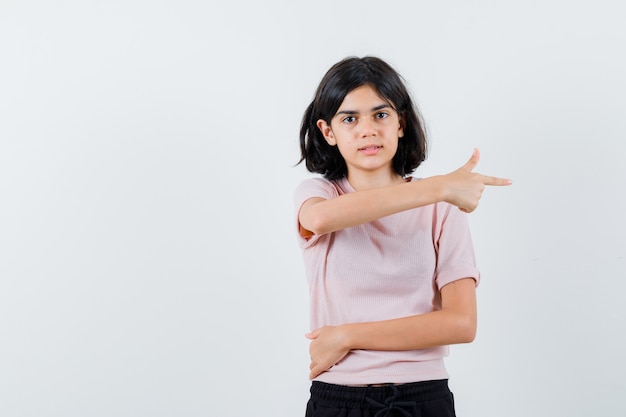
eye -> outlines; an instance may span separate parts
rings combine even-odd
[[[379,112],[374,116],[378,119],[383,119],[388,117],[389,115],[389,113],[385,112]]]
[[[342,119],[343,124],[344,123],[345,123],[349,124],[352,123],[357,119],[353,116],[347,116]]]

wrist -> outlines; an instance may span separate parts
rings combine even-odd
[[[338,326],[340,337],[340,345],[343,349],[347,351],[355,349],[354,345],[353,334],[352,330],[353,324],[344,324]]]
[[[432,183],[432,191],[434,199],[438,202],[442,202],[447,201],[448,197],[448,189],[446,180],[444,175],[437,175],[428,178]]]

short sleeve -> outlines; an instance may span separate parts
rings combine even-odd
[[[475,255],[470,233],[467,214],[455,207],[446,203],[438,203],[435,228],[437,260],[435,281],[439,289],[454,281],[465,278],[473,278],[478,286],[480,278],[480,273],[476,265]]]
[[[311,198],[319,197],[326,199],[337,197],[339,193],[336,185],[330,181],[322,178],[309,178],[301,182],[295,190],[294,195],[295,219],[296,234],[301,248],[305,248],[314,245],[320,236],[315,235],[308,239],[303,238],[300,234],[299,212],[304,202]]]

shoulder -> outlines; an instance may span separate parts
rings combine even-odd
[[[295,189],[294,196],[297,200],[304,198],[318,197],[327,198],[333,198],[343,193],[342,189],[340,185],[341,180],[337,181],[331,181],[321,177],[314,177],[312,178],[308,178],[302,181]]]

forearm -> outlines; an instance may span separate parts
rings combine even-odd
[[[317,329],[306,335],[311,341],[310,350],[311,362],[310,367],[311,371],[310,378],[314,378],[338,362],[353,350],[406,351],[445,345],[472,342],[475,332],[475,317],[469,316],[456,312],[442,310],[434,312],[391,320],[362,323],[355,323],[336,326],[328,326]]]
[[[439,175],[418,181],[408,182],[392,186],[365,190],[353,193],[348,193],[335,198],[321,201],[315,204],[303,208],[300,214],[300,222],[304,228],[316,234],[324,234],[345,228],[367,223],[381,218],[407,210],[443,201],[443,181]]]
[[[371,322],[346,324],[339,327],[348,349],[385,350],[411,350],[451,344],[468,343],[474,340],[477,324],[477,312],[475,288],[475,280],[471,278],[464,278],[445,285],[442,289],[442,309],[428,313],[390,320]]]
[[[435,312],[384,321],[345,324],[341,326],[341,330],[345,335],[345,342],[349,350],[361,349],[368,350],[397,351],[421,349],[445,345],[468,343],[474,340],[476,329],[476,318],[463,314],[441,310]]]
[[[303,236],[314,234],[324,234],[345,228],[367,223],[389,215],[443,201],[452,204],[469,213],[476,208],[486,185],[502,186],[511,184],[510,180],[470,172],[478,161],[478,153],[476,149],[469,162],[457,170],[445,175],[440,175],[387,187],[364,190],[325,200],[321,198],[311,199],[316,201],[305,202],[301,208],[299,219]]]
[[[312,340],[310,345],[311,363],[311,379],[328,369],[339,361],[352,350],[370,350],[393,351],[413,350],[445,345],[472,342],[475,336],[477,317],[475,281],[471,276],[448,283],[441,290],[442,309],[433,312],[389,320],[347,324],[336,326],[327,326],[316,329],[306,336]]]

